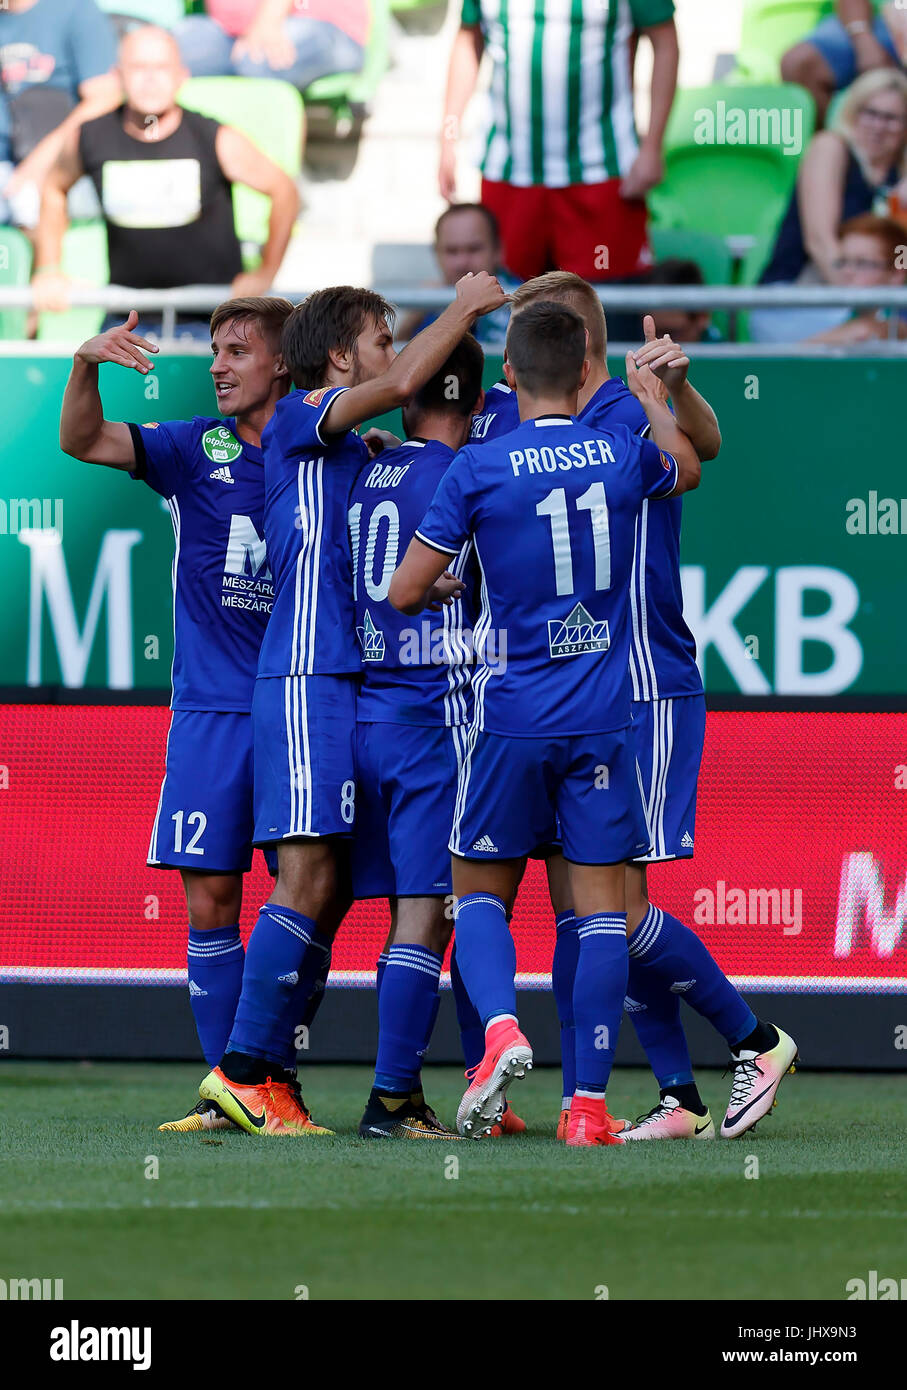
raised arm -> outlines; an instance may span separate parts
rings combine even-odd
[[[60,425],[60,445],[63,452],[83,461],[125,470],[132,470],[136,464],[135,450],[129,426],[124,423],[107,421],[104,417],[98,382],[98,370],[100,362],[115,362],[146,375],[153,365],[147,361],[144,352],[157,352],[158,348],[132,332],[138,321],[138,314],[133,309],[125,323],[87,341],[77,350],[64,394]]]
[[[646,365],[664,384],[672,400],[675,418],[680,429],[689,437],[701,462],[716,458],[721,446],[721,436],[715,412],[705,399],[688,381],[689,359],[682,347],[674,342],[668,334],[657,337],[653,317],[647,314],[643,321],[645,345],[634,354],[634,361],[640,366]]]
[[[356,427],[367,420],[402,406],[441,368],[453,349],[478,317],[502,306],[508,298],[495,277],[484,271],[462,277],[456,286],[456,298],[439,317],[402,349],[389,369],[376,379],[354,386],[335,397],[326,414],[322,431],[327,434],[339,434]]]
[[[475,88],[481,59],[484,49],[484,39],[480,24],[462,24],[455,37],[449,63],[441,135],[441,146],[439,168],[439,185],[441,194],[449,203],[456,199],[456,153],[464,113]]]
[[[650,437],[659,449],[674,456],[678,466],[678,479],[672,496],[697,488],[701,478],[701,463],[692,442],[682,430],[667,404],[667,389],[646,365],[636,368],[633,352],[628,352],[626,356],[627,383],[634,396],[639,400],[650,422]]]

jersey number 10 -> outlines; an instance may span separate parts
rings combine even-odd
[[[566,494],[564,487],[552,490],[536,507],[536,515],[549,517],[554,555],[556,590],[558,596],[572,595],[575,590],[575,585]],[[595,568],[595,590],[608,590],[611,585],[611,555],[609,521],[604,483],[599,481],[590,486],[587,491],[575,499],[576,510],[590,512],[594,546]]]

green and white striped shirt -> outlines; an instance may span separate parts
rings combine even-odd
[[[630,42],[634,30],[669,21],[674,14],[674,0],[463,0],[462,25],[480,25],[492,63],[491,120],[481,169],[487,179],[522,186],[542,184],[549,187],[597,183],[626,174],[637,153],[630,66]]]

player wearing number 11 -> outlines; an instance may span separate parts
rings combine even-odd
[[[636,437],[624,426],[596,432],[575,419],[578,393],[589,371],[584,321],[567,305],[542,300],[512,317],[504,371],[517,392],[521,423],[513,433],[457,453],[391,584],[390,601],[405,612],[418,612],[451,558],[471,538],[483,576],[475,645],[479,662],[488,632],[507,630],[507,666],[480,666],[474,677],[475,720],[460,775],[451,842],[458,961],[462,978],[486,1029],[485,1054],[459,1107],[459,1132],[481,1137],[499,1121],[507,1085],[530,1066],[533,1053],[516,1020],[515,953],[504,910],[519,882],[523,856],[559,832],[568,866],[580,945],[574,997],[578,1072],[568,1142],[575,1145],[622,1142],[611,1135],[604,1096],[627,983],[626,909],[623,862],[647,851],[649,839],[630,734],[629,610],[635,522],[643,500],[689,490],[699,483],[700,463],[693,447],[667,408],[664,389],[647,368],[631,375],[632,388],[651,421],[652,441]]]

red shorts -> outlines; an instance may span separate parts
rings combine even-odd
[[[647,237],[647,212],[644,200],[624,200],[619,193],[620,180],[615,178],[602,183],[550,188],[539,185],[524,187],[482,179],[481,201],[497,218],[501,234],[504,266],[522,281],[553,269],[569,270],[594,283],[641,274],[653,263]]]

